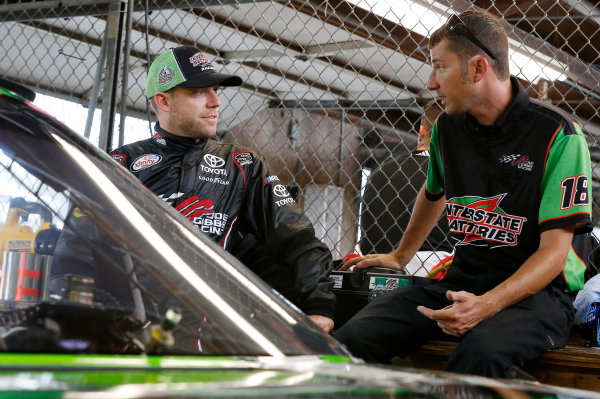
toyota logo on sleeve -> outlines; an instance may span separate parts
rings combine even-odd
[[[273,189],[274,194],[279,197],[288,197],[289,195],[289,194],[284,186],[280,184],[277,184]]]
[[[209,167],[214,168],[218,168],[222,167],[225,163],[224,159],[212,154],[205,154],[204,156],[204,160]]]
[[[283,199],[275,201],[275,204],[280,207],[287,204],[294,203],[294,199],[290,197],[288,192],[284,185],[280,184],[278,184],[273,187],[273,193],[278,197],[283,197]]]

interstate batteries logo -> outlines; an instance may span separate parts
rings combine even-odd
[[[450,232],[464,237],[457,245],[486,245],[492,248],[508,245],[512,246],[516,245],[526,219],[522,217],[510,215],[503,211],[499,206],[506,193],[492,198],[468,197],[453,198],[447,201],[446,210]]]

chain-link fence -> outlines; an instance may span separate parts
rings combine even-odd
[[[510,39],[511,71],[534,97],[558,106],[579,120],[588,137],[594,168],[594,193],[598,187],[597,162],[600,158],[598,139],[600,132],[600,9],[591,1],[516,2],[447,0],[345,1],[146,0],[42,1],[13,0],[0,4],[0,32],[4,56],[0,61],[0,77],[26,85],[45,95],[42,106],[106,150],[150,136],[149,119],[154,121],[143,93],[148,63],[167,48],[190,44],[203,50],[221,72],[239,75],[245,81],[241,87],[222,90],[218,132],[222,141],[242,143],[262,154],[280,179],[296,196],[336,259],[359,249],[364,253],[390,251],[397,245],[423,179],[426,153],[417,151],[421,116],[434,94],[425,89],[431,68],[428,62],[427,37],[453,13],[477,6],[501,17]],[[415,273],[425,273],[451,250],[442,234],[431,238]]]

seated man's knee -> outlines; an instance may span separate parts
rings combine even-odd
[[[346,323],[335,335],[336,339],[347,347],[348,350],[355,356],[369,362],[385,363],[390,361],[393,355],[389,350],[389,346],[382,343],[380,338],[373,334],[373,324],[361,318],[355,318]]]
[[[364,331],[363,324],[363,320],[359,318],[353,318],[346,323],[336,332],[335,337],[338,341],[348,346],[353,346],[354,341],[358,340],[361,335],[361,332]]]
[[[505,378],[504,372],[508,364],[506,355],[502,353],[502,349],[495,345],[493,337],[475,334],[471,337],[469,333],[465,338],[457,347],[450,357],[446,369],[448,371],[466,374],[473,374],[497,378]]]

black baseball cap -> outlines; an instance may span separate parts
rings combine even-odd
[[[146,85],[146,94],[147,98],[151,98],[158,92],[164,92],[169,90],[176,86],[198,88],[208,87],[216,85],[225,86],[238,86],[243,83],[242,79],[238,76],[217,73],[215,69],[207,57],[205,53],[192,46],[179,46],[181,47],[172,48],[158,56],[151,65],[148,74]]]

